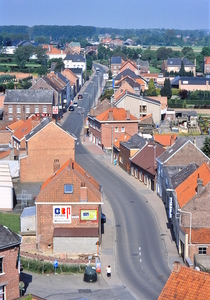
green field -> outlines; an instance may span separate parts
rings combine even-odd
[[[17,64],[13,63],[0,63],[0,66],[5,66],[18,67]],[[40,64],[28,63],[24,65],[27,67],[35,67],[33,68],[39,67],[42,65]]]
[[[8,213],[4,212],[0,212],[0,224],[1,224],[7,227],[11,230],[17,233],[20,231],[20,214]]]

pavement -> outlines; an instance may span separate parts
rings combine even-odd
[[[101,274],[98,275],[98,281],[94,283],[87,283],[83,281],[83,274],[67,275],[40,275],[31,273],[27,271],[26,275],[23,271],[22,279],[26,284],[26,294],[31,293],[47,299],[73,299],[77,300],[100,299],[116,299],[129,300],[140,299],[131,293],[131,292],[121,280],[116,267],[115,231],[114,217],[112,209],[105,195],[104,200],[103,211],[106,215],[105,233],[102,237],[103,241],[99,249],[101,265]],[[88,150],[108,168],[122,178],[141,194],[149,204],[159,227],[161,237],[164,245],[166,258],[167,258],[169,269],[173,271],[173,262],[178,261],[183,265],[183,260],[179,257],[175,243],[172,239],[164,204],[160,198],[152,191],[148,190],[143,183],[128,174],[120,167],[111,163],[111,156],[103,151],[100,147],[92,143],[87,136],[83,141],[83,136],[81,141],[77,141],[82,143]],[[112,275],[111,279],[107,278],[105,272],[107,265],[111,265],[112,271]],[[69,112],[67,112],[59,122],[62,126],[68,116]],[[52,292],[56,285],[56,294]],[[81,94],[85,88],[84,85],[80,92]]]

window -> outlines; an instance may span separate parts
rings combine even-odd
[[[35,113],[39,113],[39,107],[37,105],[35,108]]]
[[[121,132],[125,132],[125,127],[121,127]]]
[[[134,167],[132,165],[131,170],[131,175],[134,176]]]
[[[116,66],[114,66],[115,71],[116,70]]]
[[[136,167],[135,172],[135,178],[138,178],[138,169]]]
[[[144,184],[147,185],[148,179],[147,175],[144,175]]]
[[[115,132],[118,132],[118,127],[115,127]]]
[[[26,113],[30,113],[30,107],[26,107]]]
[[[64,193],[67,194],[72,194],[73,192],[73,184],[65,184],[64,187]]]
[[[123,157],[120,156],[119,160],[121,164],[122,163],[123,165]]]
[[[0,257],[0,274],[4,273],[3,272],[3,257]]]
[[[0,286],[0,300],[5,300],[6,299],[5,294],[6,290],[5,286]]]
[[[142,172],[140,172],[139,175],[139,180],[142,181]]]
[[[45,106],[43,106],[43,113],[47,113],[47,107]]]
[[[16,141],[14,139],[14,148],[16,148]]]
[[[9,113],[13,113],[13,107],[9,107],[8,110]]]
[[[21,107],[17,107],[16,110],[17,113],[21,113]]]
[[[199,247],[199,255],[206,255],[207,249],[206,247]]]

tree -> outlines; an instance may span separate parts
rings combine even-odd
[[[150,96],[157,96],[157,94],[153,79],[150,79],[148,86],[147,95]]]
[[[48,50],[41,47],[42,46],[38,46],[34,48],[34,51],[37,56],[37,60],[41,62],[45,61],[47,58],[46,51]]]
[[[173,51],[171,48],[161,47],[156,51],[156,54],[157,60],[164,60],[168,58]]]
[[[203,153],[209,157],[210,157],[210,138],[208,137],[206,137],[204,141],[204,145],[201,150],[203,151]]]
[[[179,75],[182,77],[183,76],[185,76],[185,70],[183,60],[181,60],[181,67],[179,71]]]
[[[43,76],[41,75],[46,75],[47,73],[47,68],[45,66],[41,66],[36,69],[36,70],[38,74],[38,75]]]
[[[202,48],[201,54],[204,56],[210,56],[210,47],[208,47],[206,46]]]
[[[171,85],[170,83],[170,79],[165,79],[164,84],[164,86],[162,87],[160,92],[161,96],[167,96],[167,99],[170,99],[172,95]]]
[[[19,68],[21,69],[25,68],[26,61],[27,62],[28,62],[30,57],[33,53],[34,50],[32,45],[28,45],[30,46],[21,46],[17,48],[14,54],[14,59]]]
[[[188,91],[184,89],[180,90],[179,91],[179,97],[182,99],[187,99],[188,97]]]

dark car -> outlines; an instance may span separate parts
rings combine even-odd
[[[79,99],[83,99],[83,95],[81,94],[79,94],[77,98]]]
[[[106,215],[105,214],[101,212],[101,223],[103,223],[101,224],[106,223]]]
[[[69,111],[74,111],[74,106],[69,106]]]

